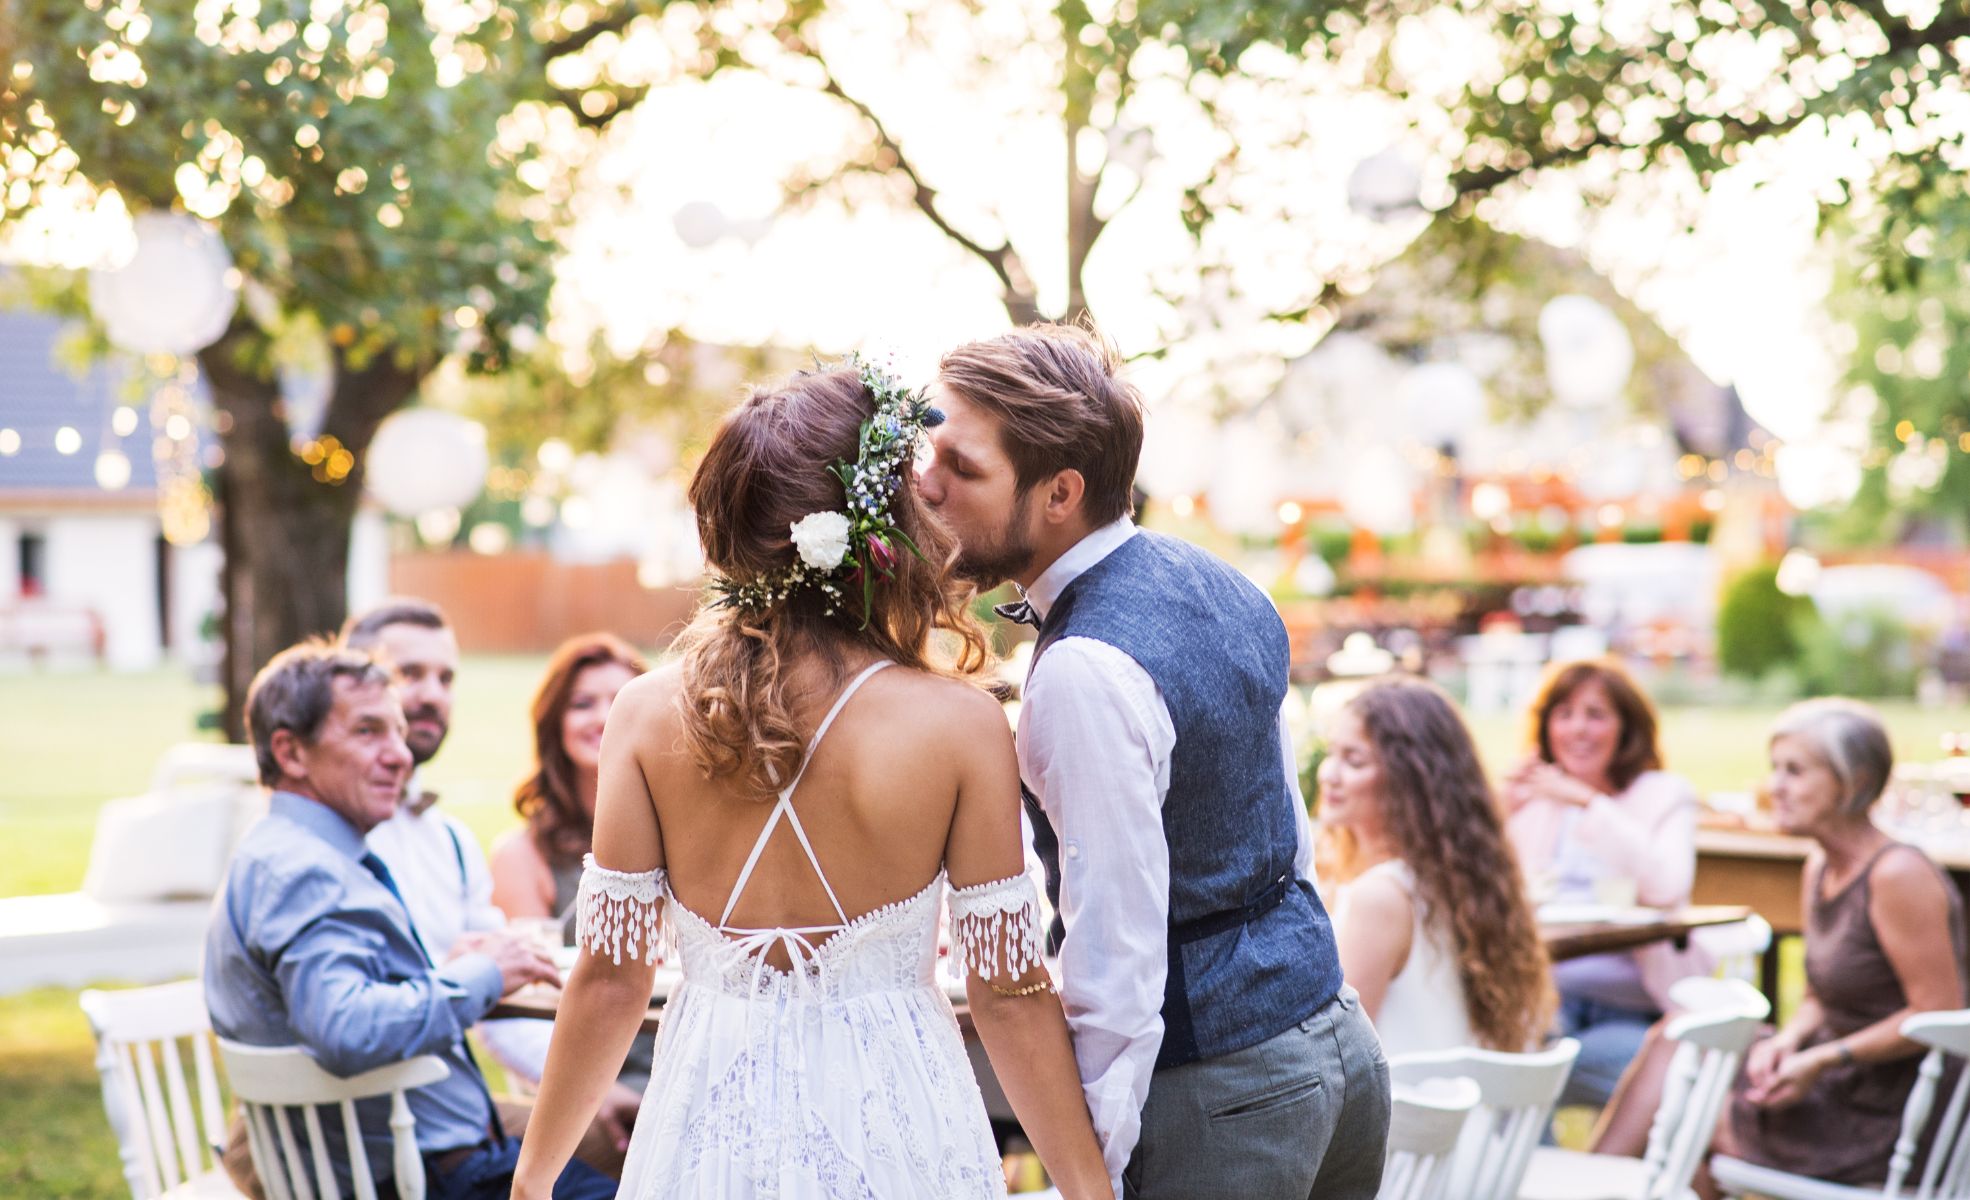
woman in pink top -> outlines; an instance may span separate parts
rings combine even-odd
[[[1536,895],[1561,903],[1633,904],[1669,908],[1687,904],[1694,877],[1696,796],[1687,782],[1662,770],[1654,708],[1626,671],[1609,659],[1557,664],[1548,672],[1531,711],[1533,752],[1510,773],[1500,791],[1508,813],[1507,830]],[[1669,984],[1702,968],[1687,956],[1662,942],[1639,950],[1569,960],[1555,966],[1562,1033],[1580,1039],[1582,1049],[1560,1102],[1603,1105],[1664,1006]]]

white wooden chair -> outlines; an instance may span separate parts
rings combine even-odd
[[[1692,1010],[1670,1020],[1663,1033],[1676,1044],[1643,1159],[1541,1147],[1533,1155],[1519,1193],[1522,1200],[1681,1200],[1692,1195],[1689,1184],[1706,1154],[1721,1111],[1747,1048],[1759,1033],[1770,1006],[1756,989],[1741,981],[1701,978],[1679,984],[1671,995],[1677,1008]]]
[[[389,1123],[393,1144],[393,1177],[398,1200],[424,1200],[426,1181],[405,1091],[445,1079],[450,1069],[439,1057],[425,1055],[394,1063],[344,1079],[330,1074],[299,1047],[253,1047],[221,1039],[217,1040],[227,1075],[245,1116],[252,1160],[270,1200],[341,1200],[335,1169],[323,1136],[322,1106],[335,1106],[339,1111],[352,1187],[358,1200],[378,1200],[363,1144],[354,1101],[388,1094],[391,1099]],[[301,1108],[306,1149],[294,1129],[289,1110]]]
[[[1468,1078],[1437,1078],[1418,1085],[1394,1087],[1383,1180],[1377,1195],[1378,1200],[1445,1200],[1451,1195],[1452,1169],[1461,1134],[1481,1097],[1478,1085]]]
[[[1907,1102],[1887,1181],[1876,1187],[1845,1186],[1807,1178],[1720,1155],[1711,1160],[1712,1175],[1727,1194],[1748,1194],[1780,1200],[1892,1200],[1907,1193],[1917,1200],[1970,1200],[1970,1137],[1966,1137],[1966,1119],[1970,1119],[1970,1070],[1963,1071],[1936,1123],[1926,1167],[1912,1192],[1906,1191],[1914,1155],[1925,1130],[1930,1129],[1945,1055],[1970,1056],[1970,1010],[1916,1014],[1902,1022],[1902,1035],[1931,1048],[1919,1068],[1918,1080]]]
[[[1516,1054],[1469,1048],[1443,1052],[1398,1056],[1390,1061],[1391,1081],[1398,1086],[1416,1086],[1429,1080],[1461,1077],[1471,1080],[1479,1090],[1481,1101],[1464,1128],[1450,1177],[1456,1182],[1450,1193],[1460,1200],[1512,1200],[1580,1049],[1577,1040],[1565,1039],[1548,1048],[1534,1053]]]
[[[78,998],[98,1042],[97,1066],[101,1075],[106,1114],[116,1137],[124,1176],[135,1200],[211,1198],[238,1196],[219,1164],[226,1136],[222,1100],[212,1052],[212,1037],[200,982],[188,981],[114,991],[86,990]],[[189,1047],[193,1085],[187,1086],[185,1043]]]

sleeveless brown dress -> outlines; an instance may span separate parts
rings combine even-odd
[[[1779,1109],[1758,1108],[1743,1098],[1749,1082],[1741,1075],[1731,1097],[1730,1122],[1743,1159],[1819,1180],[1852,1184],[1880,1183],[1886,1177],[1906,1101],[1915,1084],[1922,1054],[1888,1062],[1836,1064],[1823,1071],[1801,1103]],[[1824,1010],[1823,1024],[1803,1041],[1802,1048],[1838,1039],[1883,1019],[1907,1005],[1905,994],[1869,919],[1870,875],[1878,861],[1889,852],[1919,854],[1943,877],[1948,903],[1949,936],[1960,978],[1964,978],[1966,949],[1963,904],[1954,882],[1915,847],[1892,841],[1875,854],[1852,882],[1833,897],[1822,897],[1818,870],[1806,880],[1810,906],[1804,946],[1808,984]],[[1955,1062],[1950,1059],[1941,1094],[1954,1086]]]

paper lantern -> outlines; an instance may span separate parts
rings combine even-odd
[[[1361,161],[1352,169],[1347,182],[1348,203],[1354,211],[1377,221],[1384,221],[1422,210],[1420,199],[1422,181],[1420,168],[1402,151],[1390,148]]]
[[[1219,440],[1207,498],[1212,523],[1225,532],[1262,536],[1278,535],[1280,528],[1277,510],[1285,483],[1282,451],[1286,439],[1275,429],[1268,429],[1255,419],[1245,418],[1225,423]]]
[[[402,410],[383,421],[366,453],[366,490],[394,514],[413,518],[438,509],[462,509],[475,500],[483,488],[489,464],[485,427],[446,410],[422,407]]]
[[[1329,334],[1311,351],[1289,365],[1276,391],[1278,412],[1292,432],[1312,431],[1331,436],[1356,431],[1394,435],[1402,417],[1393,405],[1394,393],[1401,385],[1401,369],[1381,346],[1365,335],[1343,331]],[[1388,428],[1377,428],[1377,414]]]
[[[130,260],[120,268],[91,270],[88,285],[90,307],[114,345],[135,353],[191,355],[216,341],[227,329],[238,303],[238,275],[219,235],[207,225],[183,213],[145,212],[134,219],[137,248]]]
[[[1546,372],[1554,396],[1562,402],[1580,408],[1613,403],[1627,384],[1634,362],[1634,346],[1626,328],[1615,314],[1599,302],[1580,294],[1556,296],[1543,307],[1538,318],[1538,332],[1545,350]]]
[[[1459,362],[1427,362],[1408,372],[1404,379],[1401,392],[1405,422],[1405,436],[1432,448],[1457,445],[1487,417],[1487,403],[1481,382],[1469,368]]]
[[[1349,521],[1378,535],[1392,535],[1408,532],[1414,525],[1414,478],[1408,465],[1399,454],[1385,445],[1370,445],[1351,455],[1341,494],[1343,512]]]
[[[711,246],[728,232],[730,223],[723,212],[714,204],[703,201],[693,201],[678,208],[673,215],[674,227],[681,241],[691,249],[701,249]]]

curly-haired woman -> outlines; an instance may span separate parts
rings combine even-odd
[[[1515,861],[1470,734],[1452,702],[1438,687],[1422,680],[1394,675],[1371,683],[1334,716],[1319,774],[1322,831],[1330,837],[1340,884],[1334,919],[1341,962],[1391,1056],[1474,1045],[1506,1051],[1527,1050],[1546,1032],[1555,1005],[1546,958]]]

